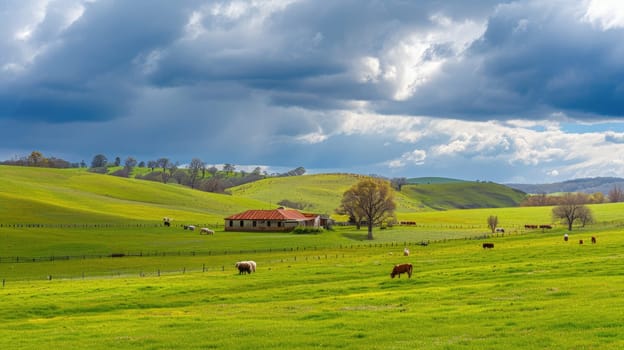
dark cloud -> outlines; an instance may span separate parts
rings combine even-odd
[[[196,155],[211,163],[264,164],[332,169],[346,168],[365,173],[379,173],[388,162],[420,149],[429,152],[423,164],[413,164],[391,172],[431,170],[448,176],[460,166],[495,160],[502,169],[512,167],[496,154],[507,152],[499,148],[479,149],[480,139],[475,139],[473,152],[464,151],[463,158],[436,158],[429,150],[452,139],[444,133],[397,143],[399,129],[385,130],[379,114],[472,120],[511,119],[549,120],[555,114],[566,120],[619,118],[624,115],[624,46],[621,27],[603,28],[583,18],[583,4],[528,1],[392,1],[362,0],[273,2],[111,0],[107,1],[57,0],[40,7],[38,1],[0,3],[0,126],[10,131],[0,143],[0,152],[45,150],[79,159],[102,153],[113,157],[131,155],[144,160],[164,156],[184,162]],[[380,125],[361,128],[343,126],[364,121],[371,115]],[[615,145],[622,139],[617,127],[603,139]],[[465,171],[468,177],[479,178],[482,165]],[[348,120],[349,114],[363,117]]]

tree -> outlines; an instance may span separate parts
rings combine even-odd
[[[159,158],[156,162],[156,166],[162,168],[161,178],[162,178],[163,183],[167,183],[170,176],[167,173],[167,169],[170,167],[171,163],[168,158]]]
[[[127,157],[124,163],[124,165],[125,169],[129,172],[127,173],[131,173],[132,169],[137,166],[137,160],[132,157]]]
[[[193,158],[190,164],[189,165],[189,181],[191,188],[195,188],[196,181],[198,177],[201,170],[205,168],[205,164],[201,160],[197,158]]]
[[[496,216],[491,216],[493,215],[489,216],[487,221],[488,225],[488,226],[491,230],[492,233],[494,233],[496,228],[498,225],[498,217]]]
[[[153,173],[156,166],[157,166],[157,162],[153,160],[149,160],[147,163],[147,167],[151,169],[151,170]]]
[[[368,231],[368,239],[373,240],[373,226],[382,224],[385,219],[392,217],[396,206],[391,188],[389,182],[381,179],[371,178],[367,178],[360,181],[344,193],[341,206],[345,208],[352,208],[354,212],[366,220]]]
[[[235,166],[231,164],[227,163],[223,165],[223,171],[227,173],[233,173],[235,170]]]
[[[608,196],[609,201],[613,203],[620,202],[624,201],[624,192],[619,185],[614,185],[610,191],[609,189]]]
[[[107,156],[105,156],[101,154],[98,154],[93,157],[91,164],[91,168],[95,168],[106,167],[108,161],[106,157]]]
[[[404,177],[398,177],[400,178],[395,178],[391,179],[391,183],[393,188],[398,191],[401,191],[402,186],[408,184],[407,179]]]
[[[119,158],[118,155],[115,159],[114,164],[116,166],[120,166],[121,162],[120,156]]]
[[[335,210],[336,213],[340,215],[349,215],[349,222],[355,223],[357,230],[360,230],[363,215],[359,209],[356,204],[357,199],[355,191],[352,187],[344,193],[343,196],[340,207]]]
[[[576,220],[581,220],[582,216],[591,217],[591,212],[589,208],[584,205],[585,196],[568,193],[561,198],[561,204],[552,209],[553,218],[561,220],[568,225],[568,231],[572,231],[572,226]]]
[[[27,164],[30,166],[36,166],[34,167],[45,165],[43,164],[46,160],[42,153],[38,151],[32,151],[32,153],[28,156],[27,160]]]
[[[588,207],[584,206],[580,206],[577,211],[578,215],[577,215],[582,227],[585,227],[586,224],[590,224],[593,223],[593,216],[591,211]]]

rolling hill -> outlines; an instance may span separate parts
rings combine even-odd
[[[438,179],[437,183],[404,185],[401,191],[394,194],[398,213],[421,211],[473,208],[504,207],[517,206],[524,197],[524,193],[499,184],[482,182],[471,182],[459,180],[436,178],[420,178],[424,179]],[[285,199],[295,202],[308,204],[305,210],[315,212],[331,214],[339,206],[343,193],[351,186],[356,183],[361,176],[350,174],[318,174],[293,177],[270,178],[232,188],[231,195],[261,200],[276,204]]]
[[[517,206],[525,196],[525,193],[499,184],[484,182],[452,182],[447,183],[412,185],[404,185],[401,192],[408,197],[421,202],[423,206],[436,210],[461,209],[507,207]]]
[[[544,193],[546,194],[564,192],[575,192],[592,193],[601,192],[606,195],[614,186],[619,186],[620,188],[624,188],[624,178],[610,177],[597,177],[593,178],[586,178],[570,180],[561,182],[541,184],[506,184],[507,186],[532,194],[539,194]]]
[[[250,209],[269,209],[277,207],[284,200],[301,205],[304,211],[331,215],[339,205],[344,192],[363,176],[352,174],[324,174],[269,178],[231,188],[229,195],[204,192],[173,184],[169,184],[91,173],[83,169],[57,169],[11,166],[0,166],[0,216],[8,223],[91,223],[160,221],[165,215],[181,222],[220,222],[224,216]],[[401,192],[396,192],[397,214],[458,208],[515,207],[524,195],[520,192],[494,183],[449,182],[435,184],[405,185]]]
[[[419,177],[417,178],[411,178],[407,179],[407,183],[410,184],[442,184],[449,183],[468,182],[464,180],[450,178],[440,177]]]
[[[203,222],[208,219],[221,221],[223,217],[238,211],[267,208],[269,204],[254,199],[197,191],[182,186],[90,173],[83,169],[56,169],[10,166],[0,166],[0,216],[8,223],[77,223],[159,221],[166,215],[180,221]]]

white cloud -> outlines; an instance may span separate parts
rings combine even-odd
[[[420,30],[406,33],[402,35],[384,51],[381,58],[382,70],[386,73],[384,77],[394,90],[393,98],[397,100],[405,100],[411,97],[417,91],[419,87],[427,83],[434,78],[449,59],[459,59],[472,42],[481,37],[486,28],[484,23],[479,23],[469,20],[461,22],[456,22],[452,19],[439,14],[429,17],[434,26],[425,30]]]
[[[398,168],[403,167],[407,165],[421,165],[425,162],[427,155],[426,151],[417,149],[403,154],[402,154],[400,158],[391,161],[387,163],[390,168]]]
[[[600,26],[602,30],[606,31],[611,29],[622,28],[624,27],[624,3],[620,0],[591,0],[588,5],[583,19],[588,22]]]
[[[324,134],[321,129],[319,131],[297,136],[297,137],[294,138],[299,142],[303,143],[312,144],[320,143],[324,141],[328,138],[328,135]]]

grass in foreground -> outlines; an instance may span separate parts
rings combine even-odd
[[[574,233],[570,242],[564,243],[559,234],[531,234],[494,239],[495,249],[486,251],[480,247],[481,241],[459,240],[413,248],[411,257],[400,256],[401,248],[376,247],[326,250],[338,256],[331,258],[293,260],[290,252],[244,256],[259,261],[257,274],[239,276],[231,265],[224,270],[149,277],[93,278],[66,280],[12,282],[0,290],[0,347],[16,349],[47,348],[243,349],[256,348],[309,349],[313,348],[380,349],[414,348],[423,349],[580,349],[621,349],[624,345],[624,326],[621,322],[624,301],[621,297],[624,278],[620,262],[623,257],[624,238],[616,228],[597,232],[579,231]],[[389,279],[392,264],[409,261],[415,265],[414,278]],[[598,236],[598,245],[578,245],[575,239],[592,234]],[[232,262],[243,257],[231,255]]]

